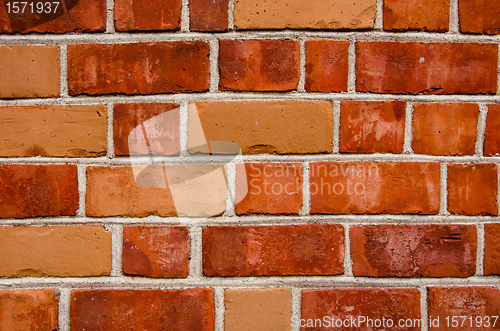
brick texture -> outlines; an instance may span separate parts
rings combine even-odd
[[[251,227],[235,226],[209,227],[203,229],[203,271],[205,276],[213,277],[248,276],[309,275],[337,275],[343,273],[344,246],[344,231],[341,225],[315,224],[305,225],[269,226],[257,226]]]
[[[456,43],[421,43],[409,42],[405,43],[393,42],[357,42],[356,47],[356,90],[360,92],[389,93],[417,94],[496,94],[497,86],[498,46],[493,44]]]
[[[485,224],[485,247],[483,265],[484,263],[484,275],[500,275],[500,224]]]
[[[179,30],[181,23],[181,16],[182,0],[159,0],[155,1],[135,0],[116,0],[114,6],[114,11],[115,27],[117,31],[152,31]]]
[[[500,34],[500,5],[497,1],[485,0],[458,0],[459,13],[460,31],[464,33],[485,34]]]
[[[131,94],[146,94],[196,92],[202,92],[208,90],[209,84],[209,62],[208,58],[209,48],[208,44],[200,41],[172,41],[170,42],[119,44],[112,45],[100,44],[82,44],[68,45],[68,86],[70,95],[77,95],[82,94],[97,95],[118,93]]]
[[[310,40],[305,42],[306,56],[306,65],[305,88],[307,92],[338,92],[347,91],[348,75],[348,53],[349,41],[319,40]]]
[[[316,214],[388,214],[437,214],[440,206],[440,168],[438,163],[421,163],[401,162],[397,163],[385,162],[313,162],[311,166],[310,174],[311,182],[311,213]]]
[[[479,113],[479,106],[476,104],[471,104],[463,103],[459,104],[445,103],[431,103],[427,104],[414,104],[413,123],[413,136],[412,147],[414,152],[420,154],[443,155],[473,155],[475,151],[475,147],[477,134],[477,125]]]
[[[0,218],[22,218],[56,216],[74,216],[78,207],[78,190],[77,169],[76,165],[0,165]]]
[[[410,30],[436,32],[444,32],[448,30],[449,24],[450,0],[412,0],[410,1],[384,0],[383,19],[384,30],[393,31],[406,31]]]
[[[471,164],[467,165],[453,164],[448,164],[448,211],[453,214],[466,215],[498,215],[498,205],[497,201],[498,183],[498,169],[497,165],[489,163],[483,164]]]
[[[468,277],[475,274],[476,262],[477,235],[475,226],[455,225],[375,225],[371,226],[354,226],[350,228],[351,250],[353,265],[353,272],[355,276],[385,277]]]
[[[500,105],[488,105],[488,109],[486,125],[484,145],[484,156],[491,156],[500,154]]]
[[[228,0],[215,0],[211,1],[197,0],[189,0],[190,18],[190,29],[193,31],[200,31],[204,32],[211,31],[218,32],[227,31],[228,25]]]

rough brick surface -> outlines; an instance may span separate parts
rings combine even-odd
[[[54,289],[40,289],[36,290],[22,290],[0,291],[0,324],[2,330],[58,330],[58,299]]]
[[[484,146],[484,156],[491,156],[500,154],[500,105],[488,105],[488,111],[487,115],[485,135]]]
[[[421,43],[409,42],[405,43],[393,42],[357,42],[356,47],[356,90],[362,92],[417,94],[496,94],[497,86],[498,45],[493,44],[455,43]]]
[[[77,169],[76,165],[0,165],[0,217],[5,218],[23,218],[45,216],[74,216],[78,207],[78,190]]]
[[[60,73],[59,50],[59,46],[4,46],[0,45],[0,80],[0,98],[27,98],[50,97],[58,97],[60,89]]]
[[[250,91],[289,91],[297,88],[300,74],[299,63],[299,42],[290,40],[220,40],[219,61],[219,69],[220,77],[219,90]]]
[[[228,0],[214,0],[210,1],[200,0],[189,0],[190,18],[190,30],[195,31],[200,31],[204,32],[213,31],[218,32],[227,31],[228,25]]]
[[[76,290],[71,292],[71,330],[100,330],[104,331],[133,330],[139,330],[158,331],[162,330],[177,331],[214,331],[214,294],[212,289],[159,290]]]
[[[448,30],[449,24],[450,0],[413,0],[409,1],[389,0],[384,0],[383,20],[384,30],[395,31],[406,31],[410,30],[436,32],[444,32]]]
[[[340,138],[340,152],[347,153],[403,153],[406,102],[400,101],[342,101],[341,105]]]
[[[418,154],[445,155],[473,155],[475,151],[475,147],[477,134],[477,125],[479,113],[479,107],[477,104],[459,103],[430,103],[428,104],[414,104],[413,123],[413,139],[412,143],[413,151]]]
[[[114,5],[115,23],[115,27],[117,31],[138,31],[173,30],[179,30],[181,23],[181,16],[182,0],[158,0],[154,1],[136,0],[116,0]]]
[[[25,156],[88,157],[106,155],[107,118],[105,106],[99,106],[72,105],[70,106],[22,106],[0,107],[0,128],[3,138],[0,142],[0,156],[7,157]]]
[[[500,275],[500,224],[485,224],[485,247],[483,265],[484,263],[484,275]]]
[[[500,3],[496,1],[486,0],[458,0],[459,13],[460,31],[463,33],[486,34],[500,34]]]
[[[24,14],[19,13],[15,14],[13,6],[9,15],[7,11],[7,7],[0,6],[0,33],[9,33],[18,32],[25,33],[30,32],[47,33],[90,32],[101,32],[105,30],[106,26],[106,0],[62,0],[57,6],[51,2],[50,7],[44,2],[43,12],[39,14],[36,6],[39,1],[27,1],[26,7],[21,4],[19,5],[21,13],[24,6]],[[32,11],[30,5],[34,6]],[[12,6],[13,1],[9,1]]]
[[[232,276],[267,276],[290,275],[337,275],[343,273],[344,246],[344,231],[341,225],[319,224],[307,224],[305,225],[263,226],[245,227],[239,226],[208,227],[203,229],[203,270],[205,276],[217,276],[221,277]]]
[[[331,102],[325,101],[298,101],[270,100],[268,101],[231,101],[201,102],[191,103],[189,107],[190,119],[188,125],[188,146],[191,153],[197,151],[197,136],[195,114],[198,114],[203,130],[204,136],[207,141],[233,141],[239,145],[243,154],[310,154],[331,153],[332,149],[333,123],[333,108]],[[296,129],[300,126],[300,130]]]
[[[327,29],[368,29],[373,27],[376,15],[376,0],[363,0],[354,2],[350,1],[334,0],[313,0],[305,2],[300,0],[278,0],[274,1],[258,0],[236,0],[234,8],[234,24],[237,29]]]
[[[448,164],[448,190],[448,211],[453,214],[466,215],[498,215],[497,190],[498,192],[498,175],[497,177],[498,168],[496,164],[489,163],[483,164],[471,164],[467,165],[453,164]]]
[[[118,93],[131,94],[147,94],[193,92],[202,92],[209,89],[209,44],[199,41],[172,41],[170,42],[119,44],[112,45],[100,44],[82,44],[68,45],[68,86],[70,95],[86,94],[93,95]]]
[[[309,92],[338,92],[347,91],[348,75],[348,55],[349,41],[319,40],[310,40],[305,42],[306,56],[306,65],[305,90]]]
[[[142,146],[135,143],[129,136],[132,131],[143,124],[147,135],[149,133],[151,139],[157,138],[157,143],[154,147],[154,154],[169,155],[178,155],[180,151],[179,137],[180,121],[178,110],[178,104],[172,103],[119,103],[114,105],[113,110],[113,131],[114,137],[115,155],[120,156],[125,156],[130,155],[129,144],[131,143],[138,149],[133,150],[133,155],[149,155],[149,150],[146,144]],[[166,124],[162,117],[155,117],[172,110],[177,113],[168,117],[168,121]],[[153,142],[148,139],[150,145]]]
[[[303,196],[303,168],[301,164],[297,163],[246,163],[245,167],[248,189],[248,194],[235,207],[237,215],[254,214],[298,214],[302,206]],[[236,190],[242,190],[240,187]]]
[[[354,276],[389,277],[468,277],[474,275],[476,270],[476,258],[477,236],[475,226],[455,225],[369,225],[365,226],[354,226],[350,228],[351,250]]]
[[[150,215],[158,215],[163,217],[170,216],[176,216],[176,211],[172,195],[168,186],[164,188],[145,187],[138,184],[135,179],[132,167],[128,166],[121,167],[87,167],[87,180],[86,209],[87,215],[95,217],[114,216],[120,216],[143,217]]]
[[[375,327],[377,318],[382,324],[382,319],[392,319],[395,324],[401,319],[409,319],[414,320],[420,318],[420,292],[416,289],[333,289],[329,290],[303,290],[301,299],[302,307],[301,315],[303,330],[313,330],[317,331],[327,329],[335,324],[318,324],[314,327],[315,319],[320,319],[322,323],[324,322],[324,316],[330,317],[337,319],[344,321],[346,319],[350,322],[352,316],[357,322],[359,315],[374,320],[371,322],[367,321],[353,325],[349,323],[349,327],[333,327],[330,329],[341,330],[421,330],[421,327],[401,328],[396,325],[390,328],[386,327]],[[331,323],[332,319],[326,319]]]
[[[440,206],[440,168],[438,163],[423,163],[401,162],[397,163],[385,162],[351,162],[347,163],[331,162],[312,162],[310,168],[311,188],[311,214],[379,214],[437,214]]]
[[[2,253],[0,257],[0,276],[7,277],[39,277],[46,276],[69,277],[98,276],[109,275],[111,268],[111,233],[105,230],[103,226],[97,225],[74,225],[76,226],[32,227],[0,227],[0,249]]]
[[[123,232],[123,273],[126,275],[133,275],[160,278],[174,278],[187,277],[189,273],[190,245],[190,239],[187,227],[167,227],[145,226],[125,226]]]
[[[474,287],[428,287],[427,292],[428,316],[434,320],[439,317],[439,323],[435,323],[428,329],[434,331],[439,331],[458,330],[462,331],[485,330],[498,330],[500,322],[492,316],[499,316],[500,312],[500,290],[490,287]],[[483,324],[476,324],[476,317],[480,317]],[[456,320],[458,324],[453,325],[453,316],[457,316]],[[486,316],[490,317],[488,327],[486,321]],[[467,318],[459,318],[464,315]],[[495,327],[492,326],[496,320]],[[448,321],[445,317],[449,317]]]
[[[249,331],[272,330],[289,330],[291,317],[291,291],[287,288],[273,288],[269,289],[225,289],[225,298],[224,331]]]

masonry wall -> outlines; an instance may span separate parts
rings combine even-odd
[[[322,1],[202,0],[88,0],[17,4],[24,13],[16,13],[14,2],[5,0],[0,12],[0,330],[319,330],[324,329],[491,330],[500,328],[500,240],[499,203],[500,103],[499,62],[500,2],[481,0],[326,0]],[[140,183],[131,165],[197,165],[200,139],[196,121],[202,124],[204,141],[229,141],[238,144],[242,154],[227,164],[222,155],[212,155],[213,164],[227,172],[228,189],[222,186],[223,201],[207,193],[217,185],[193,186],[178,201],[173,182],[151,187]],[[135,128],[147,128],[150,140],[131,135]],[[41,7],[45,14],[34,15]]]

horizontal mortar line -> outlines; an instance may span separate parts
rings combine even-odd
[[[500,280],[498,276],[459,278],[380,278],[333,276],[279,276],[271,277],[267,276],[259,277],[213,277],[165,279],[119,276],[121,277],[100,277],[60,278],[51,277],[43,278],[28,278],[0,279],[0,289],[4,290],[24,288],[46,288],[51,287],[81,289],[170,289],[201,287],[234,287],[238,288],[253,287],[268,287],[291,286],[303,289],[320,288],[365,288],[369,287],[378,288],[433,286],[497,286]]]
[[[275,215],[226,216],[207,218],[171,217],[149,216],[144,218],[119,216],[115,217],[70,217],[66,216],[56,217],[43,217],[24,219],[0,219],[0,226],[46,226],[69,225],[108,225],[117,224],[121,225],[184,226],[190,227],[205,226],[225,226],[229,225],[244,226],[296,225],[301,224],[334,224],[351,226],[364,225],[409,225],[432,224],[436,225],[457,224],[470,225],[488,223],[500,223],[500,216],[473,216],[451,215],[405,215],[383,214],[370,215],[366,214],[360,215],[346,214],[336,215],[314,214],[305,216],[289,215],[285,216]]]

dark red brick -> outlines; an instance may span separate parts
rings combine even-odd
[[[193,31],[215,31],[219,32],[223,31],[227,31],[228,25],[228,0],[213,0],[209,1],[203,0],[189,0],[190,16],[190,29]]]
[[[343,92],[347,91],[348,75],[348,55],[349,41],[319,40],[310,40],[305,42],[306,56],[306,65],[305,88],[307,92]]]
[[[384,7],[383,15],[384,25],[384,30],[395,31],[406,31],[410,30],[436,32],[443,32],[448,31],[449,26],[450,0],[411,0],[407,1],[391,0],[384,0]]]
[[[157,0],[153,1],[141,0],[115,0],[114,11],[115,27],[117,31],[153,31],[180,30],[181,24],[181,16],[182,0]]]
[[[485,232],[485,244],[483,265],[484,269],[484,275],[500,275],[500,224],[484,224]]]
[[[460,31],[463,33],[486,34],[500,34],[500,2],[493,0],[458,0],[459,13]]]
[[[488,105],[488,111],[487,115],[485,135],[484,146],[484,156],[492,156],[500,154],[500,105]]]

